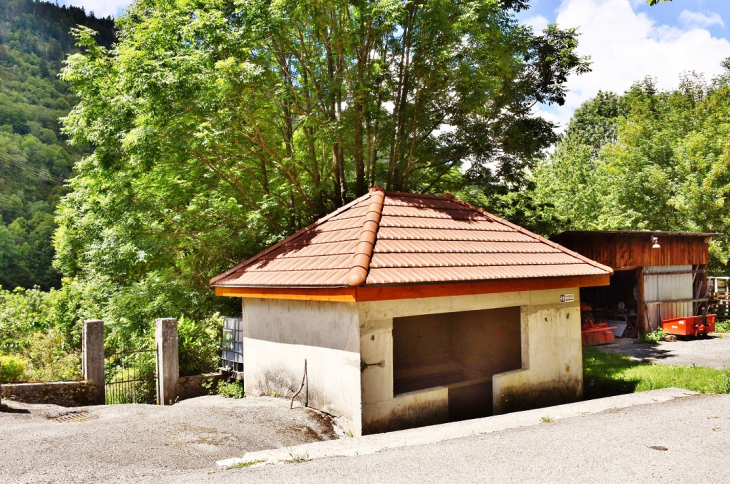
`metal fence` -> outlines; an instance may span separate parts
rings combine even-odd
[[[208,346],[200,347],[188,346],[179,350],[179,376],[189,376],[215,372],[218,370],[219,360],[217,354],[212,353]],[[215,347],[219,350],[221,346],[217,345]]]

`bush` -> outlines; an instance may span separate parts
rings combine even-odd
[[[195,321],[189,318],[181,317],[178,322],[178,338],[180,369],[180,376],[186,376],[212,372],[216,371],[220,363],[223,319],[220,315],[216,314],[211,317],[200,321]]]
[[[27,347],[23,353],[28,359],[30,363],[27,377],[29,381],[67,381],[80,380],[82,371],[81,351],[70,350],[63,344],[64,338],[59,332],[52,330],[40,332],[33,335],[29,341]]]
[[[656,344],[661,341],[663,341],[667,334],[663,329],[658,329],[654,331],[643,335],[637,340],[637,343],[643,343]]]
[[[217,388],[217,394],[229,398],[244,398],[245,396],[243,385],[243,382],[239,380],[232,381],[219,381]]]
[[[25,380],[25,375],[28,365],[28,361],[22,357],[7,355],[5,356],[0,356],[0,382],[5,383],[17,383]]]
[[[730,321],[726,320],[727,321],[720,321],[716,323],[716,332],[719,333],[730,333]]]

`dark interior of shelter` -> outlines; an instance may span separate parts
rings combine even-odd
[[[638,308],[637,299],[637,275],[636,270],[616,270],[610,279],[610,285],[606,286],[589,287],[580,289],[581,310],[585,319],[587,311],[592,311],[593,318],[597,321],[610,321],[612,325],[618,324],[617,336],[636,337]]]
[[[395,318],[393,328],[394,393],[398,394],[437,387],[448,388],[449,420],[455,421],[492,415],[492,376],[498,373],[522,368],[520,307],[424,315]]]

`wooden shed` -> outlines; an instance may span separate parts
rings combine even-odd
[[[716,233],[673,232],[660,231],[568,231],[555,236],[552,240],[584,256],[610,267],[614,270],[610,286],[581,290],[581,301],[589,303],[601,319],[628,322],[627,336],[634,336],[657,329],[663,319],[699,315],[707,306],[707,265],[709,258],[709,243]]]
[[[440,196],[387,192],[377,188],[211,281],[218,295],[242,298],[244,383],[247,395],[293,395],[304,377],[304,388],[298,397],[303,404],[331,413],[356,435],[477,417],[578,400],[582,394],[582,356],[578,288],[608,284],[612,270],[447,194]]]

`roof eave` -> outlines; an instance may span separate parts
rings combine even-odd
[[[216,285],[216,295],[222,296],[248,298],[312,300],[340,302],[359,302],[456,296],[465,296],[496,293],[515,292],[582,287],[606,286],[610,284],[610,274],[593,275],[516,279],[500,279],[483,281],[431,283],[367,285],[355,287],[343,286],[289,287],[261,287]]]

